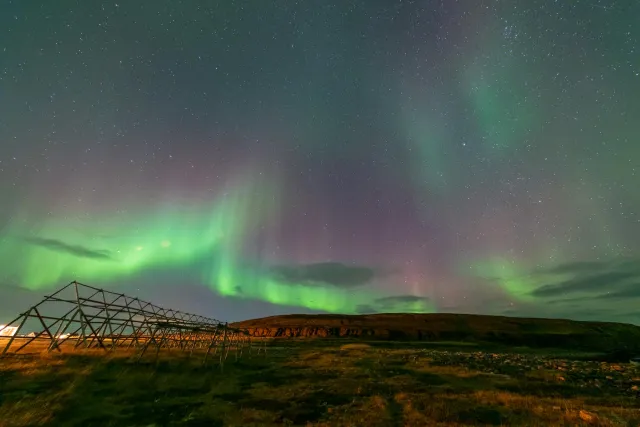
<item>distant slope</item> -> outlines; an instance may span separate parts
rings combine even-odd
[[[526,318],[480,315],[450,314],[376,314],[374,315],[287,315],[248,320],[232,324],[232,326],[249,329],[253,336],[272,337],[354,337],[372,339],[403,340],[457,341],[489,342],[520,346],[570,348],[594,351],[612,351],[624,348],[635,351],[640,351],[640,327],[622,323],[588,322],[560,319]]]

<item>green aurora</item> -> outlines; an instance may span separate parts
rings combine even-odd
[[[101,228],[94,234],[107,237],[88,239],[76,230],[87,229],[88,225],[73,221],[73,226],[56,220],[38,224],[38,238],[30,237],[28,231],[33,229],[33,224],[11,224],[10,238],[0,241],[0,259],[12,259],[12,262],[3,266],[5,272],[23,287],[34,290],[52,290],[73,279],[93,285],[126,281],[151,270],[188,271],[187,277],[197,270],[194,276],[198,282],[204,284],[221,296],[256,299],[279,305],[295,306],[338,313],[357,313],[362,306],[375,306],[375,300],[389,295],[375,292],[360,293],[323,283],[294,283],[276,280],[267,270],[253,266],[242,258],[244,245],[250,242],[253,234],[278,217],[278,193],[276,185],[266,184],[270,180],[244,179],[233,184],[209,206],[167,205],[147,213],[140,211],[135,218],[124,220],[119,216],[106,215],[99,222]],[[415,312],[433,311],[433,307],[424,300],[407,304],[399,304],[398,309]]]

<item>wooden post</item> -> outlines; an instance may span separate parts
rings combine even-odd
[[[7,344],[4,348],[1,354],[3,356],[5,355],[23,326],[24,325],[32,310],[33,309],[28,309],[30,310],[21,315],[22,319],[21,323],[19,324],[18,328],[15,333],[10,338]],[[9,326],[17,321],[17,320],[21,318],[19,317],[8,324],[5,326]]]
[[[99,346],[106,351],[114,351],[117,347],[125,349],[134,347],[138,350],[133,357],[139,361],[151,346],[155,346],[156,362],[161,348],[174,349],[192,357],[198,349],[204,353],[203,364],[218,351],[221,370],[230,350],[235,350],[235,360],[252,353],[252,339],[247,331],[229,327],[229,324],[213,319],[159,307],[139,299],[89,286],[73,281],[18,316],[8,325],[19,324],[17,332],[0,349],[0,356],[14,350],[18,335],[24,328],[28,319],[34,319],[42,325],[42,331],[36,331],[36,335],[20,341],[19,351],[35,341],[47,341],[49,351],[55,349],[60,352],[62,343],[73,340],[76,348],[84,344],[83,348]],[[47,311],[54,305],[54,312]]]
[[[83,313],[82,312],[82,305],[81,305],[77,281],[73,281],[74,286],[77,305],[78,310],[80,313],[81,334],[76,345],[80,345],[80,342],[84,343],[86,348],[86,327]]]
[[[225,348],[226,350],[227,333],[228,327],[227,329],[227,324],[226,322],[223,326],[224,330],[222,342],[222,346],[220,354],[220,363],[221,369],[222,371],[224,360],[225,358],[226,360]]]

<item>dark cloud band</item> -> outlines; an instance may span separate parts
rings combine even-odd
[[[294,284],[296,283],[305,284],[326,284],[338,287],[355,287],[364,285],[370,282],[376,275],[376,271],[372,268],[360,266],[348,266],[341,263],[330,262],[324,263],[290,266],[279,266],[271,268],[271,274],[277,279]]]
[[[65,253],[73,255],[82,258],[101,260],[112,260],[113,258],[110,251],[106,250],[97,250],[78,245],[72,245],[59,240],[33,237],[27,237],[23,239],[27,243],[53,251]]]

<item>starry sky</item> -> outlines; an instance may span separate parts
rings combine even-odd
[[[72,280],[141,297],[161,305],[222,319],[235,320],[285,313],[457,312],[617,321],[640,323],[640,34],[640,2],[633,0],[509,0],[393,1],[389,0],[35,1],[3,0],[0,9],[0,322]]]

